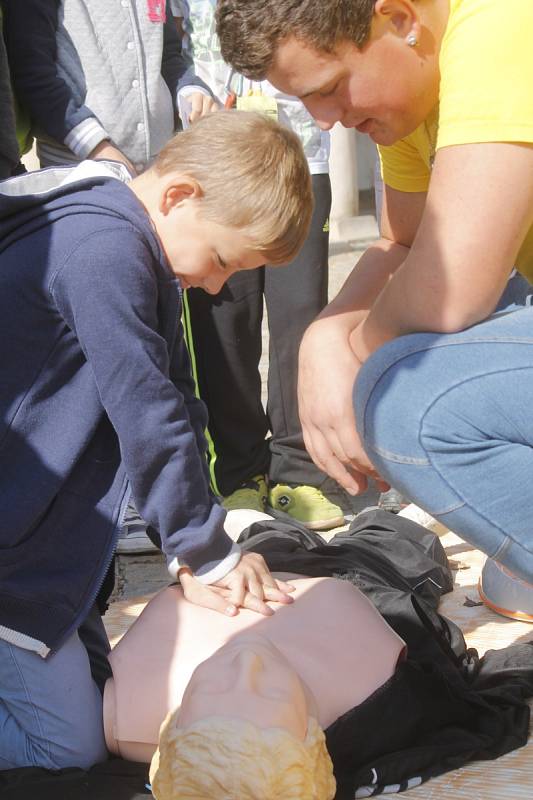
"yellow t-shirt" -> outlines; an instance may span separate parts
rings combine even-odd
[[[425,122],[410,135],[391,146],[379,148],[384,182],[395,189],[407,192],[428,191],[433,158],[438,149],[446,146],[486,142],[512,142],[533,143],[533,0],[450,0],[450,13],[439,59],[441,75],[439,105]],[[533,227],[522,245],[517,261],[518,269],[533,282]]]

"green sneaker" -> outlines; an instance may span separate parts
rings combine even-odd
[[[235,491],[222,499],[222,504],[228,511],[238,509],[250,509],[261,512],[265,511],[268,493],[266,479],[264,475],[258,475],[245,482]]]
[[[270,489],[269,496],[269,504],[273,509],[285,512],[296,520],[312,530],[326,530],[343,525],[345,521],[342,509],[331,501],[317,488],[305,485],[293,487],[286,485],[277,484]]]

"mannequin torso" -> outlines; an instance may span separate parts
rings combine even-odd
[[[228,617],[189,603],[185,600],[179,587],[173,586],[159,593],[149,604],[109,657],[115,678],[107,681],[104,698],[104,721],[107,745],[111,751],[130,759],[149,761],[157,746],[160,725],[169,710],[180,706],[185,689],[196,667],[228,643],[235,644],[252,634],[270,641],[285,658],[311,692],[316,702],[318,722],[324,730],[344,713],[362,702],[391,677],[405,644],[386,623],[365,596],[350,583],[332,578],[310,578],[278,573],[276,577],[288,580],[295,586],[295,603],[288,606],[277,605],[274,616],[260,618],[257,614],[242,609],[236,617]]]

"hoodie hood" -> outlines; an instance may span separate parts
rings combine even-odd
[[[43,224],[43,214],[49,220],[50,214],[55,219],[73,212],[73,195],[82,190],[100,186],[112,179],[127,183],[132,179],[126,167],[118,162],[104,161],[85,161],[74,167],[49,168],[28,173],[0,182],[0,253],[13,242],[32,233]],[[101,210],[101,198],[91,199],[90,192],[86,192],[83,199],[85,210],[92,205]],[[116,209],[110,209],[123,216],[117,203]]]

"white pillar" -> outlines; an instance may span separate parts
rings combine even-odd
[[[337,122],[331,132],[330,172],[332,187],[331,236],[333,240],[338,239],[342,229],[346,227],[346,221],[357,216],[359,208],[356,139],[356,133],[354,129],[345,128]]]
[[[373,184],[373,173],[375,158],[375,148],[372,143],[353,129],[345,129],[338,123],[331,132],[331,146],[330,169],[332,188],[332,208],[330,222],[330,239],[331,243],[358,247],[365,246],[379,236],[375,215],[359,215],[359,188],[371,188]]]

